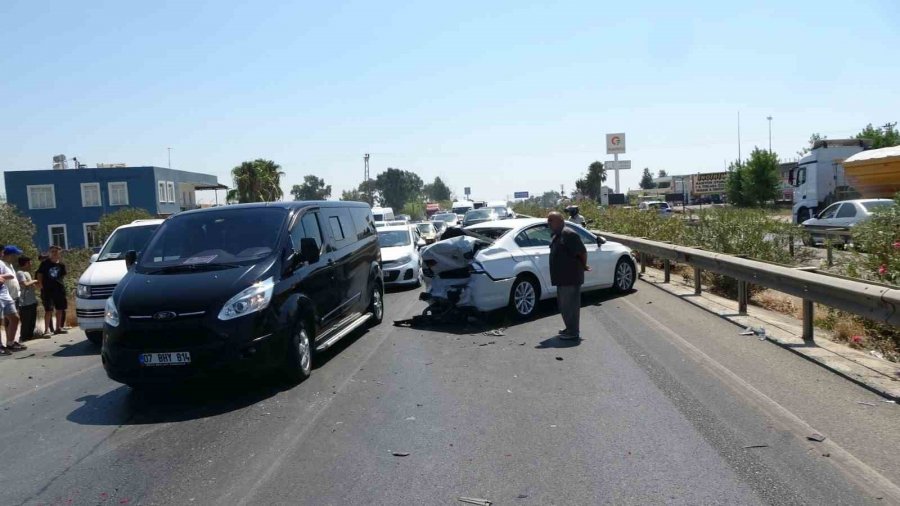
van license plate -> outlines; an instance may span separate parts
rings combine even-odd
[[[179,365],[191,364],[190,352],[167,352],[165,353],[145,353],[140,355],[139,358],[140,364],[144,366],[156,366]]]

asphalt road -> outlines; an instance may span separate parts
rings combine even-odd
[[[538,320],[507,327],[501,336],[482,335],[483,331],[507,325],[501,320],[436,329],[395,328],[390,322],[421,312],[416,290],[388,294],[385,324],[357,335],[320,357],[312,378],[290,389],[263,378],[234,378],[153,395],[141,395],[106,378],[95,350],[77,333],[33,343],[28,351],[0,361],[0,504],[459,504],[457,497],[484,498],[496,504],[900,504],[900,407],[771,343],[738,335],[739,329],[647,284],[638,283],[636,292],[617,299],[608,294],[586,297],[583,315],[584,341],[570,345],[553,338],[560,323],[551,302]],[[806,439],[815,432],[827,437],[821,443]]]

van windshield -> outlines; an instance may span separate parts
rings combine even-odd
[[[288,214],[286,209],[279,208],[234,209],[176,215],[165,222],[142,254],[138,268],[149,271],[176,266],[250,265],[274,253]]]
[[[99,254],[97,261],[100,262],[105,261],[124,260],[125,253],[131,250],[139,252],[144,248],[154,232],[160,226],[157,224],[150,225],[122,228],[115,231],[105,245]]]

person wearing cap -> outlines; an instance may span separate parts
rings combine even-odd
[[[34,333],[36,325],[38,299],[36,293],[36,286],[38,282],[32,278],[31,271],[33,267],[31,258],[25,256],[19,256],[18,261],[20,270],[17,274],[20,288],[19,306],[18,306],[21,329],[20,328],[21,338],[23,341],[36,338]],[[50,338],[49,334],[36,337],[43,337]]]
[[[574,223],[581,226],[584,226],[585,220],[583,216],[579,214],[579,210],[578,206],[571,205],[573,206],[567,206],[566,210],[570,216],[567,221]]]
[[[21,337],[17,335],[19,320],[16,304],[20,288],[12,263],[22,252],[19,248],[13,245],[7,245],[3,250],[2,261],[0,261],[0,280],[2,284],[0,288],[0,314],[6,322],[6,334],[0,342],[0,355],[8,355],[14,352],[27,349],[20,341]]]

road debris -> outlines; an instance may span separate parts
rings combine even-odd
[[[760,444],[758,445],[751,445],[743,446],[743,449],[766,448],[767,448],[770,446],[765,444]]]
[[[824,453],[821,455],[824,457],[830,457],[830,453],[826,453],[828,452]]]
[[[492,502],[488,500],[479,498],[458,497],[458,501],[464,503],[471,504],[479,506],[491,506]]]
[[[876,407],[877,406],[873,403],[865,402],[861,401],[857,401],[857,404],[869,406],[874,407]]]
[[[415,416],[411,416],[404,419],[407,421],[415,421],[416,419],[416,417]]]
[[[489,331],[483,332],[482,334],[486,336],[491,336],[498,337],[505,336],[505,328],[499,328],[501,329],[496,329]]]
[[[808,440],[818,442],[823,442],[826,438],[826,437],[822,435],[817,433],[814,433],[806,437]]]
[[[409,452],[393,451],[390,453],[394,456],[399,457],[406,457],[410,455],[410,453]]]
[[[755,328],[757,327],[748,326],[738,335],[747,336],[759,336],[760,340],[764,341],[767,337],[766,330],[764,327]]]
[[[519,499],[523,499],[528,498],[528,495],[524,494],[520,494],[515,498]]]
[[[894,400],[886,399],[882,399],[881,402],[893,404],[897,404],[898,403]]]
[[[875,350],[871,350],[870,349],[869,354],[876,358],[884,360],[885,358],[884,354],[882,352]]]
[[[564,360],[563,357],[558,356],[554,358],[558,361],[562,361]]]

